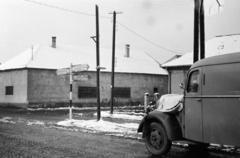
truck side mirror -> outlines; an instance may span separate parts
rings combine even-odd
[[[185,89],[184,83],[180,83],[179,86],[181,89]]]

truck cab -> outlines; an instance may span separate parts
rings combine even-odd
[[[139,126],[138,132],[143,132],[143,137],[145,141],[147,149],[154,155],[161,155],[167,153],[170,148],[173,141],[177,141],[184,140],[207,144],[211,143],[238,146],[240,146],[240,114],[239,116],[240,107],[240,53],[233,53],[231,54],[223,55],[207,58],[199,61],[192,65],[192,66],[188,72],[184,85],[184,95],[177,97],[174,94],[162,96],[158,102],[158,108],[145,116]]]

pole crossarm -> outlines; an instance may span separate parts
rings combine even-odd
[[[114,14],[114,13],[115,12],[115,14],[121,14],[124,12],[117,12],[115,11],[113,12],[108,13],[110,14]]]

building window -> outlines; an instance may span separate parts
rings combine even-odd
[[[5,89],[5,95],[13,95],[13,86],[6,86]]]
[[[128,87],[115,87],[114,90],[114,97],[123,98],[131,98],[131,89]]]
[[[96,87],[78,87],[78,98],[96,98],[97,94],[96,93]]]

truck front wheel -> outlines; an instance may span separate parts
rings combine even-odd
[[[170,149],[172,143],[171,142],[168,138],[165,128],[162,125],[162,124],[156,122],[152,122],[149,126],[149,128],[144,132],[145,136],[145,144],[148,151],[152,154],[156,156],[159,156],[164,154],[168,152]]]

